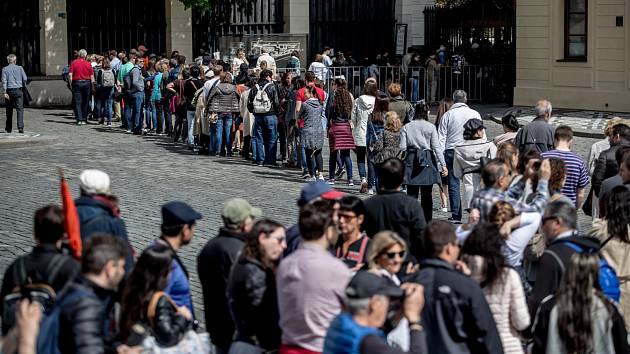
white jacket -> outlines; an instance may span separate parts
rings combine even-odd
[[[367,125],[369,117],[373,110],[376,98],[374,96],[366,95],[362,95],[355,100],[351,116],[351,120],[353,127],[353,136],[355,145],[365,147],[367,144]]]
[[[240,111],[241,116],[243,119],[243,136],[251,136],[251,133],[254,121],[247,107],[249,96],[251,89],[248,89],[242,93],[239,101]]]
[[[456,146],[454,150],[455,152],[453,167],[453,173],[455,177],[460,178],[464,175],[464,172],[474,170],[480,167],[480,161],[481,157],[487,157],[491,159],[496,157],[497,149],[493,143],[483,139],[470,140],[466,140],[460,145]]]
[[[470,119],[481,119],[480,113],[470,108],[464,103],[456,103],[444,114],[438,128],[438,139],[441,152],[442,151],[453,149],[464,142],[463,134],[465,123]]]

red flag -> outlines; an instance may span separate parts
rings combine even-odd
[[[63,171],[59,169],[60,177],[60,186],[62,202],[64,214],[64,226],[68,239],[70,247],[73,255],[78,261],[81,257],[82,249],[82,245],[80,231],[80,223],[75,204],[73,199],[67,182],[64,177]]]

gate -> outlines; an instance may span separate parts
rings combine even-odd
[[[317,53],[321,53],[325,46],[333,47],[337,51],[352,52],[354,59],[360,59],[368,57],[373,59],[376,55],[387,51],[393,57],[395,22],[395,0],[309,0],[310,29],[309,38],[310,46],[308,62],[312,61],[312,57]]]
[[[463,78],[477,76],[484,84],[473,89],[483,91],[484,102],[512,102],[516,77],[514,68],[516,63],[515,37],[516,17],[514,1],[478,0],[469,0],[460,5],[452,7],[429,6],[424,9],[425,20],[425,51],[427,55],[435,52],[441,45],[446,45],[448,65],[452,54],[464,55],[465,63],[471,67],[478,67],[474,71],[454,78],[448,69],[442,69],[440,73],[440,83],[439,90],[444,94],[451,90],[451,82],[457,82]]]
[[[256,0],[251,9],[240,8],[236,2],[232,2],[227,12],[224,8],[221,12],[212,12],[206,9],[199,9],[193,8],[192,13],[193,41],[193,50],[194,56],[212,52],[216,49],[221,49],[218,44],[221,37],[237,37],[249,35],[258,35],[282,33],[284,24],[283,15],[283,0]]]
[[[135,1],[123,0],[109,0],[106,4],[101,2],[80,0],[67,0],[69,55],[72,56],[72,50],[85,49],[90,53],[103,53],[111,49],[118,50],[136,48],[141,44],[145,45],[151,53],[164,54],[166,50],[166,33],[165,2],[148,0]]]
[[[0,60],[2,60],[2,66],[6,65],[6,56],[12,53],[17,56],[17,63],[23,66],[28,75],[34,75],[41,74],[40,57],[40,34],[39,13],[39,0],[20,0],[18,1],[1,1],[0,6]]]

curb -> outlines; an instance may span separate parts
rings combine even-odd
[[[43,136],[39,134],[29,135],[22,137],[15,137],[1,138],[2,136],[0,133],[0,149],[7,149],[38,145],[48,145],[56,143],[60,139],[56,136]]]
[[[605,135],[601,132],[597,132],[590,130],[575,129],[573,130],[574,136],[580,137],[591,138],[605,139]],[[484,117],[483,116],[483,120],[488,120],[500,125],[502,124],[501,122],[501,118],[497,118],[489,114]],[[522,123],[520,127],[524,126]]]

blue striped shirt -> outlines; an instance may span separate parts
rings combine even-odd
[[[561,193],[569,198],[575,205],[577,197],[577,190],[582,189],[589,185],[590,180],[585,163],[580,156],[573,152],[569,151],[551,150],[541,154],[542,159],[558,158],[564,161],[565,165],[565,171],[566,177],[565,182],[562,188]]]

